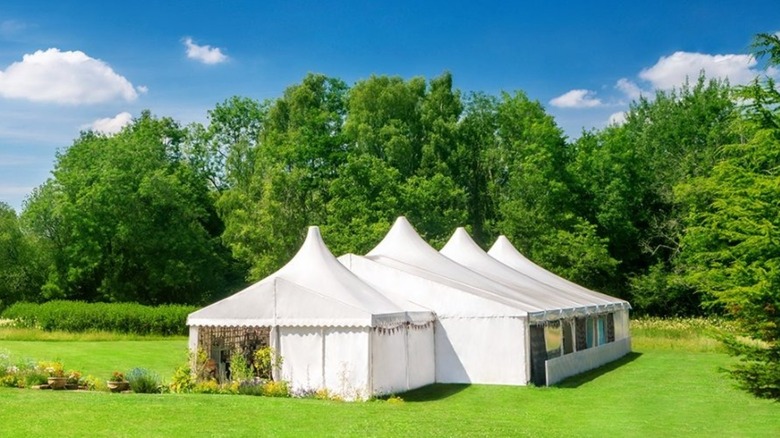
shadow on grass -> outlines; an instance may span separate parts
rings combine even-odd
[[[415,389],[399,395],[406,402],[425,402],[429,401],[442,400],[454,395],[462,391],[470,386],[469,384],[434,384]]]
[[[576,388],[614,370],[638,359],[643,353],[631,352],[617,360],[604,365],[598,368],[568,378],[553,386],[561,388]]]

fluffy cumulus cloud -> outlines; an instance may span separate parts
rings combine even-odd
[[[626,120],[626,112],[620,111],[622,112],[617,112],[610,115],[608,122],[611,125],[622,125]]]
[[[656,64],[651,67],[642,70],[639,74],[640,78],[649,82],[655,89],[668,89],[681,86],[687,79],[694,83],[703,70],[708,78],[728,79],[732,85],[749,83],[758,73],[754,68],[758,62],[751,55],[743,54],[712,55],[708,54],[685,52],[680,51],[668,56],[662,56]]]
[[[55,47],[47,50],[24,55],[22,61],[13,63],[0,73],[0,97],[11,99],[22,99],[37,102],[50,102],[75,105],[100,103],[117,100],[133,101],[139,96],[133,85],[124,77],[118,74],[105,62],[92,58],[80,51],[61,51]]]
[[[132,117],[130,113],[126,112],[122,112],[111,118],[103,118],[96,120],[89,126],[92,130],[108,134],[113,134],[118,132],[125,126],[131,123]]]
[[[575,89],[566,93],[551,100],[550,104],[556,107],[563,108],[591,108],[601,106],[602,102],[597,98],[595,98],[595,93],[589,90],[581,89]]]
[[[222,53],[221,48],[213,48],[208,45],[198,45],[193,42],[192,38],[185,38],[183,42],[186,48],[187,57],[196,60],[205,64],[218,64],[227,61],[228,57]]]
[[[621,78],[616,82],[615,88],[621,91],[629,98],[633,100],[637,100],[643,94],[647,94],[647,92],[642,90],[638,85],[631,81],[625,78]]]

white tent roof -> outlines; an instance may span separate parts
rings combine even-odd
[[[531,320],[555,319],[559,317],[557,309],[551,313],[548,305],[531,297],[519,297],[517,293],[510,288],[463,266],[442,255],[423,240],[404,217],[399,217],[385,237],[366,257],[379,263],[434,281],[465,290],[471,293],[515,308],[526,312]]]
[[[463,227],[459,227],[454,233],[440,252],[454,261],[492,279],[512,288],[520,299],[527,297],[544,304],[548,310],[560,309],[563,316],[585,315],[591,313],[597,313],[606,309],[611,302],[600,298],[557,288],[542,282],[516,270],[490,256],[477,245]]]
[[[627,301],[604,294],[590,290],[563,278],[537,265],[520,253],[503,234],[501,235],[489,250],[488,255],[517,271],[572,295],[576,294],[585,297],[589,297],[594,300],[600,300],[606,302],[609,308],[630,308],[630,304]]]
[[[493,298],[485,298],[485,293],[477,288],[452,281],[433,281],[430,276],[419,276],[401,269],[378,262],[367,257],[353,254],[344,254],[337,259],[362,279],[393,300],[405,300],[435,312],[438,318],[479,318],[502,317],[527,317],[527,312],[512,305],[505,304]]]
[[[264,279],[229,297],[188,315],[187,325],[200,326],[389,326],[408,321],[430,321],[434,319],[431,313],[410,304],[401,307],[362,281],[340,263],[326,247],[317,227],[310,227],[305,242],[292,260],[279,270]]]

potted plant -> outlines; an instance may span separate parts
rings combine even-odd
[[[75,370],[70,370],[67,376],[66,385],[66,389],[78,389],[81,382],[81,376],[82,376],[80,372]]]
[[[44,371],[48,374],[47,381],[50,388],[56,390],[60,389],[64,389],[67,382],[67,377],[65,376],[62,364],[59,362],[49,362],[44,364]]]
[[[118,371],[114,371],[111,378],[107,382],[107,386],[111,392],[118,392],[125,391],[129,389],[129,382],[125,378],[124,373]]]

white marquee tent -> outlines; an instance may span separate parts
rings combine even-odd
[[[190,314],[186,323],[190,326],[190,349],[204,348],[214,360],[225,362],[224,349],[237,348],[245,351],[258,344],[269,344],[283,360],[277,377],[288,381],[296,392],[323,389],[348,399],[359,399],[374,395],[399,392],[433,383],[435,379],[433,329],[434,314],[404,300],[393,301],[364,282],[338,262],[325,245],[317,227],[310,227],[306,240],[299,251],[290,262],[272,275],[225,299]],[[269,337],[264,341],[246,333]]]

